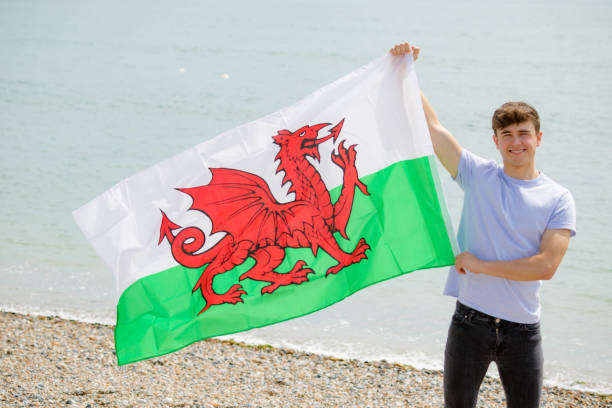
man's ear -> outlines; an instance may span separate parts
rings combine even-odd
[[[537,137],[536,147],[537,146],[538,148],[541,144],[542,135],[543,135],[542,131],[539,131],[536,137]]]
[[[497,148],[499,149],[498,140],[496,133],[495,131],[492,137],[493,140]]]

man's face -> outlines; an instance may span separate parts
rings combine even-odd
[[[535,165],[535,157],[536,147],[540,146],[542,134],[542,132],[536,132],[534,125],[531,121],[526,121],[518,124],[513,124],[497,130],[493,136],[494,141],[501,154],[505,167],[521,167]]]

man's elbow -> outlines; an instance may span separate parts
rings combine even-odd
[[[541,278],[541,280],[551,280],[554,275],[556,271],[557,270],[546,270],[543,274]]]
[[[559,264],[560,263],[547,263],[543,269],[542,274],[542,276],[541,280],[550,280],[555,274],[558,268]]]

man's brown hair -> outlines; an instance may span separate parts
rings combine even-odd
[[[536,133],[540,131],[540,122],[538,112],[531,106],[524,102],[506,102],[494,112],[492,120],[492,127],[495,133],[497,130],[513,124],[518,124],[527,121],[531,121],[534,125]]]

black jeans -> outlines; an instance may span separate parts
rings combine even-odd
[[[457,302],[457,306],[450,325],[445,353],[444,370],[444,390],[445,408],[475,407],[480,386],[490,363],[496,362],[506,396],[507,406],[511,408],[523,408],[538,407],[542,388],[543,370],[543,358],[539,323],[531,324],[521,324],[498,319],[475,310]]]

